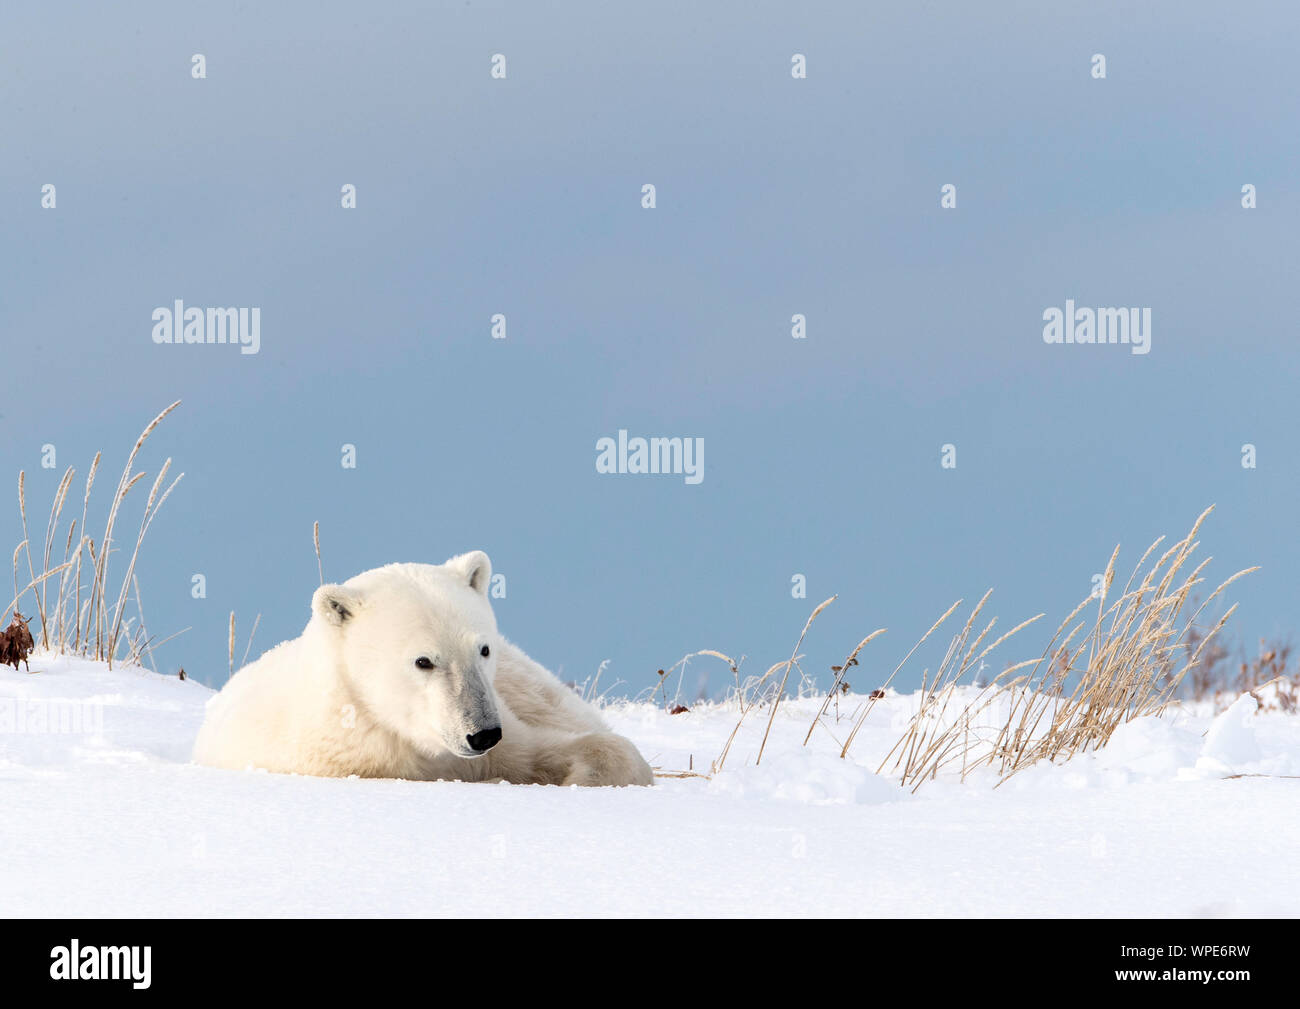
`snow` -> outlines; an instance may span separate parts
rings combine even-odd
[[[0,669],[0,844],[7,870],[0,879],[0,909],[8,916],[708,916],[1192,916],[1300,914],[1300,876],[1293,853],[1300,815],[1300,768],[1300,718],[1241,697],[1220,714],[1193,709],[1127,723],[1100,752],[1026,770],[999,787],[991,773],[943,776],[913,792],[873,773],[915,705],[915,698],[891,696],[877,704],[847,760],[838,756],[850,715],[864,699],[845,696],[803,747],[819,699],[790,700],[780,706],[762,762],[754,765],[768,711],[748,716],[720,774],[660,779],[653,789],[602,789],[312,778],[210,769],[187,762],[210,691],[195,682],[64,658],[33,655],[33,674]],[[734,704],[706,704],[672,716],[649,702],[608,705],[607,719],[665,771],[708,770],[737,723]]]
[[[1254,722],[1259,706],[1254,698],[1245,693],[1215,719],[1206,734],[1205,744],[1197,766],[1211,773],[1219,772],[1228,773],[1260,764],[1262,755],[1255,731]]]
[[[784,753],[781,757],[759,765],[735,769],[725,768],[716,774],[709,783],[711,793],[724,796],[783,800],[817,804],[875,804],[901,801],[909,796],[894,783],[857,764],[829,753],[820,753],[801,748]]]

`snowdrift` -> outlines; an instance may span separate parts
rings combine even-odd
[[[992,773],[942,775],[913,792],[875,771],[915,709],[914,697],[892,694],[875,705],[849,760],[840,759],[837,732],[863,698],[844,697],[805,748],[802,741],[822,699],[789,700],[780,707],[761,764],[754,763],[767,716],[745,723],[721,773],[705,775],[737,723],[734,705],[707,703],[675,716],[648,702],[607,705],[611,727],[634,740],[662,776],[654,789],[602,789],[310,778],[208,769],[188,763],[209,690],[194,682],[81,660],[35,655],[31,674],[0,670],[0,789],[7,813],[0,834],[7,871],[0,880],[0,909],[9,916],[157,916],[396,915],[461,917],[550,915],[1121,916],[1299,915],[1300,885],[1293,844],[1300,833],[1300,717],[1265,708],[1245,694],[1216,716],[1210,707],[1128,722],[1100,752],[1026,769],[998,788]]]

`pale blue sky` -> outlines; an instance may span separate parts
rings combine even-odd
[[[708,647],[747,656],[754,672],[787,655],[814,603],[839,593],[806,644],[808,670],[823,673],[869,630],[885,625],[857,685],[873,686],[952,600],[996,587],[992,607],[1007,626],[1044,609],[1055,627],[1120,541],[1131,564],[1157,534],[1181,535],[1206,504],[1220,506],[1202,533],[1213,575],[1264,565],[1234,592],[1243,636],[1287,634],[1297,627],[1296,260],[1300,14],[1278,4],[852,4],[380,4],[10,5],[0,12],[0,313],[6,396],[0,407],[0,474],[27,469],[29,498],[42,516],[64,465],[83,473],[96,448],[114,479],[139,428],[172,399],[185,400],[141,460],[151,474],[167,454],[187,476],[152,529],[138,572],[153,633],[194,627],[158,655],[214,685],[226,678],[226,617],[234,608],[243,634],[261,612],[256,652],[300,630],[317,580],[310,525],[320,519],[327,578],[338,580],[390,560],[438,561],[469,548],[487,549],[509,586],[496,611],[503,630],[551,668],[580,681],[609,659],[604,679],[638,691],[686,652]],[[150,312],[179,298],[191,305],[260,306],[262,353],[152,344]],[[1041,313],[1065,302],[1152,307],[1153,351],[1043,344]],[[705,439],[705,481],[596,474],[594,442],[617,432]],[[39,469],[42,444],[57,445],[59,471]],[[507,314],[508,340],[490,340],[489,318]],[[338,207],[343,183],[358,186],[358,210]],[[789,77],[793,52],[807,54],[808,80]],[[808,340],[788,336],[794,312],[807,314]],[[957,210],[939,209],[942,184],[958,186]],[[0,516],[10,543],[19,541],[16,507]],[[57,210],[39,208],[42,184],[57,184]],[[957,470],[939,468],[943,443],[957,444]],[[1240,208],[1242,184],[1258,186],[1258,210]],[[342,443],[357,445],[357,470],[339,467]],[[1258,446],[1258,469],[1241,469],[1242,443]],[[190,78],[192,53],[206,54],[208,79]],[[189,597],[193,572],[206,574],[207,600]],[[792,574],[808,576],[808,599],[791,599]],[[508,79],[489,78],[495,52],[507,55]],[[645,182],[658,186],[658,209],[640,209]],[[1094,52],[1107,55],[1107,80],[1089,76]],[[1031,635],[1007,659],[1027,657],[1044,643]]]

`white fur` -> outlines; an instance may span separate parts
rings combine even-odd
[[[486,554],[475,550],[440,565],[393,564],[359,574],[342,585],[323,585],[313,596],[311,617],[301,637],[280,644],[238,672],[210,703],[193,751],[196,762],[226,768],[252,767],[314,775],[593,785],[652,785],[651,769],[630,741],[609,731],[596,710],[499,634],[487,594],[492,568]],[[466,737],[496,727],[501,728],[501,742],[475,757]],[[431,671],[416,666],[422,656],[437,664]]]

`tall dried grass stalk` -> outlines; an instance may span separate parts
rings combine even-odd
[[[177,400],[161,412],[144,428],[132,447],[110,504],[104,531],[98,542],[85,534],[91,496],[103,454],[96,452],[87,475],[80,518],[72,518],[64,535],[60,525],[76,470],[68,467],[58,483],[49,512],[41,553],[42,571],[37,574],[28,528],[25,472],[18,473],[19,508],[23,539],[13,555],[15,595],[11,608],[19,606],[24,596],[31,591],[40,625],[40,647],[45,651],[83,656],[112,663],[118,661],[139,662],[144,651],[153,647],[145,628],[136,570],[144,538],[157,514],[184,474],[165,484],[172,460],[166,460],[154,481],[142,515],[128,563],[119,584],[109,590],[109,559],[114,549],[114,533],[126,496],[147,474],[133,472],[134,462],[152,432],[180,404]],[[18,588],[17,566],[20,555],[26,555],[29,579],[25,588]],[[131,592],[135,591],[137,618],[127,619],[126,610]],[[54,552],[61,534],[64,540],[63,558],[56,566]],[[89,590],[83,602],[83,586]],[[83,580],[83,566],[89,575]]]
[[[761,763],[762,756],[778,709],[785,692],[791,668],[796,664],[799,650],[808,631],[819,614],[838,597],[832,596],[817,606],[806,622],[792,653],[790,658],[785,664],[783,677],[774,697],[769,718],[755,763]]]

